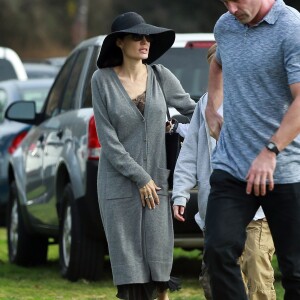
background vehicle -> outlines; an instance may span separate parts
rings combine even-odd
[[[106,241],[100,218],[96,187],[99,154],[101,149],[97,136],[93,114],[90,81],[96,67],[96,62],[104,35],[84,41],[73,50],[60,71],[49,93],[44,107],[40,114],[34,113],[35,103],[21,102],[13,104],[7,109],[6,116],[11,119],[34,125],[12,157],[9,165],[10,198],[8,208],[8,237],[9,257],[11,262],[23,265],[43,263],[46,259],[48,241],[49,237],[59,244],[61,274],[70,280],[81,278],[95,280],[101,277],[104,256],[107,251]],[[184,224],[174,221],[175,237],[175,245],[187,248],[201,247],[201,232],[194,220],[194,216],[197,211],[197,191],[193,190],[190,203],[187,209],[187,220]],[[207,66],[202,71],[200,62],[206,60],[206,52],[213,39],[212,35],[198,35],[202,42],[207,42],[204,50],[199,52],[204,58],[198,58],[199,66],[195,60],[188,72],[197,74],[203,72],[203,79],[207,74]],[[180,79],[184,76],[187,64],[175,64],[171,58],[169,67]],[[189,56],[197,47],[185,47]],[[199,98],[202,92],[194,90],[195,98]],[[175,61],[183,58],[176,56]]]
[[[28,78],[55,78],[60,68],[59,66],[53,65],[48,63],[36,62],[23,62]]]
[[[17,53],[13,50],[9,48],[4,47],[0,47],[0,81],[12,79],[26,80],[27,79],[27,75],[23,64],[20,58]]]
[[[8,201],[9,195],[8,164],[9,158],[19,144],[26,135],[30,128],[30,125],[22,123],[11,121],[4,119],[4,113],[7,106],[13,102],[20,100],[30,101],[35,100],[37,112],[39,113],[45,100],[49,90],[54,80],[52,79],[43,79],[39,80],[35,79],[36,80],[28,80],[24,81],[14,80],[9,80],[0,82],[0,167],[0,224],[4,224],[5,218],[6,205]]]
[[[207,50],[214,42],[213,34],[205,33],[198,34],[194,33],[195,34],[176,34],[176,39],[173,46],[162,56],[154,63],[160,63],[169,68],[176,76],[180,81],[185,90],[190,93],[191,97],[196,101],[207,91],[208,77],[208,70],[209,66],[207,62]]]
[[[44,62],[57,67],[61,68],[64,63],[66,59],[66,57],[62,56],[58,56],[60,57],[49,57],[43,60]]]

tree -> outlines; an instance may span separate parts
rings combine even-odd
[[[194,0],[183,1],[179,0],[142,1],[136,0],[24,0],[0,0],[1,7],[0,14],[1,23],[0,36],[1,46],[13,47],[22,58],[40,58],[57,55],[67,55],[73,47],[85,38],[109,32],[112,20],[119,14],[126,11],[135,11],[141,14],[147,22],[160,26],[171,28],[178,32],[212,32],[215,24],[220,15],[226,11],[224,6],[220,1]],[[291,5],[300,11],[300,0],[285,0],[286,4]]]

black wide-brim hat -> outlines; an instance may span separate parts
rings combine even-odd
[[[106,36],[103,42],[97,62],[98,68],[113,67],[121,64],[123,59],[122,51],[116,44],[116,39],[124,34],[132,34],[151,35],[154,41],[151,41],[148,58],[144,60],[145,63],[150,64],[164,54],[173,44],[175,40],[175,32],[170,29],[154,26],[146,23],[142,16],[134,12],[128,12],[118,16],[113,22],[111,28],[111,33]]]

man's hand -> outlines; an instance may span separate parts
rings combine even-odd
[[[253,191],[255,196],[262,196],[266,195],[267,189],[268,184],[268,190],[271,191],[274,189],[274,185],[273,176],[275,170],[276,164],[276,154],[264,148],[255,159],[252,164],[249,170],[246,178],[247,182],[246,193],[250,195]]]

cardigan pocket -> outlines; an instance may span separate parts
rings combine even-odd
[[[160,195],[168,195],[168,178],[170,174],[170,170],[164,168],[160,168],[158,167],[156,171],[156,175],[154,179],[155,182],[157,186],[161,188],[161,190],[157,191],[157,194]]]
[[[106,195],[106,199],[116,199],[131,198],[132,196],[132,181],[118,172],[107,172],[106,181],[106,185],[105,189]]]

